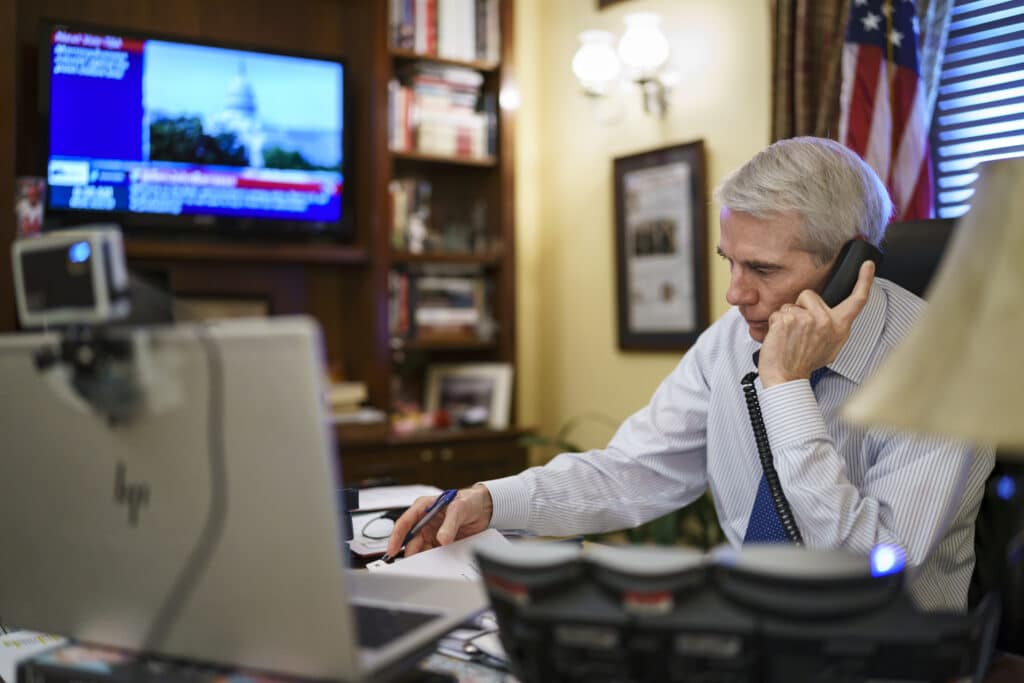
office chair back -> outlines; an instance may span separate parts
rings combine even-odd
[[[1018,520],[1018,514],[1011,503],[997,496],[998,484],[1005,476],[1016,477],[1018,482],[1024,482],[1024,466],[997,460],[995,468],[986,483],[986,494],[981,504],[975,527],[976,564],[970,592],[970,603],[973,608],[985,593],[995,590],[1001,595],[1002,615],[997,647],[1004,651],[1024,655],[1024,560],[1018,558],[1013,566],[1007,559],[1007,548]],[[933,219],[892,223],[881,246],[885,257],[876,274],[891,281],[926,299],[927,289],[956,226],[953,219]]]

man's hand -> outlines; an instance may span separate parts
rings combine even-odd
[[[460,490],[454,500],[443,510],[434,516],[412,540],[404,547],[406,556],[441,545],[447,545],[456,540],[484,531],[490,523],[493,507],[490,492],[483,484],[477,484],[469,488]],[[435,496],[418,497],[409,508],[396,522],[388,542],[387,555],[394,558],[400,553],[405,536],[422,517],[435,500]]]
[[[829,308],[817,293],[811,290],[803,290],[794,304],[785,304],[769,317],[769,328],[760,352],[759,371],[763,386],[768,387],[794,380],[809,378],[813,371],[826,365],[835,359],[848,338],[853,323],[867,302],[875,271],[875,263],[866,260],[861,266],[856,284],[850,296],[833,308]]]

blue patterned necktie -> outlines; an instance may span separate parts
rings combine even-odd
[[[784,543],[790,540],[775,509],[766,477],[762,474],[743,543]],[[810,384],[813,391],[821,379],[828,371],[827,366],[816,370],[810,375]]]

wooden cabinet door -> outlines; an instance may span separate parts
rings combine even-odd
[[[391,444],[385,443],[361,445],[341,446],[342,476],[347,485],[357,485],[368,480],[386,480],[399,484],[429,484],[444,488],[462,488],[479,481],[506,476],[521,471],[526,465],[526,450],[518,444],[515,436],[447,442]]]

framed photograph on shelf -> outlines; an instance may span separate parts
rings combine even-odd
[[[691,345],[708,324],[706,181],[703,142],[699,140],[616,158],[613,163],[614,181],[618,327],[619,348],[627,350],[681,350]]]
[[[430,412],[442,410],[448,413],[452,423],[464,426],[484,426],[494,429],[506,429],[509,425],[512,383],[512,367],[505,363],[470,363],[466,364],[441,364],[428,367],[426,376],[425,409]]]

